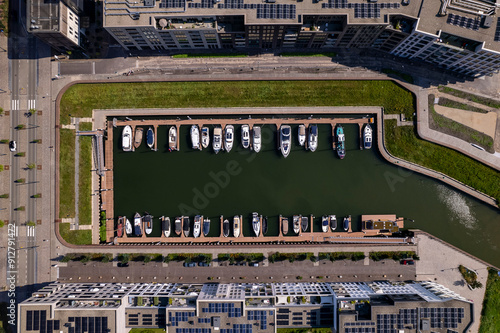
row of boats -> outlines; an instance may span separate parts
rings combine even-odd
[[[123,216],[118,216],[117,236],[122,238],[124,230],[127,236],[133,235],[138,236],[143,236],[143,230],[147,236],[153,232],[153,216],[146,212],[143,217],[138,213],[134,214],[133,225],[127,217]],[[209,235],[211,220],[200,215],[196,215],[192,225],[189,216],[181,216],[175,218],[173,231],[179,236],[182,232],[185,237],[189,237],[192,229],[192,235],[195,239],[200,236],[202,231],[204,236]],[[256,237],[260,236],[261,230],[263,235],[267,234],[268,228],[268,219],[255,212],[252,215],[252,228]],[[292,221],[292,229],[295,234],[306,231],[309,226],[309,217],[300,215],[294,215]],[[322,218],[322,231],[326,232],[330,229],[335,232],[337,228],[337,222],[336,215],[324,215]],[[234,215],[232,223],[233,237],[240,237],[243,219],[242,215]],[[172,231],[170,217],[160,216],[162,231],[165,237],[169,237]],[[229,219],[225,219],[221,216],[223,236],[229,237],[231,227]],[[281,225],[282,231],[285,236],[289,231],[289,219],[280,215]],[[342,227],[346,232],[349,228],[350,216],[344,218]]]
[[[216,154],[223,150],[230,152],[233,147],[234,141],[235,130],[233,125],[229,124],[223,129],[219,126],[214,127],[212,145],[213,150]],[[243,148],[253,150],[258,153],[262,146],[260,126],[254,126],[251,131],[249,125],[245,124],[241,126],[241,140]],[[298,142],[300,146],[306,146],[307,149],[313,152],[318,148],[318,125],[311,124],[307,129],[305,123],[298,126]],[[190,129],[190,133],[192,149],[198,149],[207,148],[210,144],[210,129],[205,126],[200,129],[198,125],[192,125]],[[139,147],[142,141],[143,130],[140,126],[136,128],[132,145],[132,129],[128,124],[124,129],[122,135],[122,147],[124,151],[131,151],[135,148]],[[291,148],[292,133],[290,125],[281,125],[279,131],[279,148],[282,154],[285,158],[289,155]],[[345,136],[343,126],[337,125],[335,130],[334,147],[340,159],[345,158]],[[363,131],[363,145],[364,149],[370,149],[372,145],[372,129],[370,124],[365,124]],[[174,126],[170,126],[168,138],[170,151],[177,150],[177,128]],[[151,149],[154,145],[154,130],[149,126],[146,137],[147,144]]]

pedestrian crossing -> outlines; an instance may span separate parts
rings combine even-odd
[[[19,110],[19,100],[11,100],[11,110],[14,111]]]
[[[34,237],[35,235],[35,227],[33,226],[28,226],[27,229],[27,237]]]
[[[28,100],[28,110],[35,109],[36,104],[34,103],[37,101],[33,100]]]

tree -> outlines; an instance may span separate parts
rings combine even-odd
[[[130,255],[126,253],[125,254],[121,254],[118,256],[118,260],[123,264],[124,264],[128,263],[130,259]]]
[[[30,170],[35,168],[36,166],[36,164],[35,163],[31,163],[27,165],[28,169],[30,169]]]
[[[144,258],[143,262],[145,263],[149,263],[151,261],[151,257],[150,256],[146,254],[145,256],[144,254]]]
[[[6,223],[2,220],[0,220],[0,228],[2,228],[5,224]]]
[[[22,130],[24,127],[24,125],[22,124],[18,124],[16,127],[17,130]]]
[[[0,109],[0,116],[3,115],[4,110],[1,106]]]
[[[32,227],[36,226],[36,223],[32,221],[30,221],[25,224],[28,226],[32,226]]]
[[[36,111],[36,109],[32,108],[29,110],[30,115],[33,115]]]

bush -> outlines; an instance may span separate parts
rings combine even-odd
[[[130,254],[124,253],[126,254],[119,254],[118,256],[118,260],[123,264],[125,264],[129,262],[130,258]]]
[[[15,129],[20,130],[21,130],[25,127],[24,126],[23,124],[20,124],[16,126]]]
[[[0,228],[4,227],[5,223],[3,220],[0,220]]]
[[[74,254],[70,253],[71,254],[66,254],[60,261],[64,263],[66,263],[74,259]]]
[[[36,166],[36,164],[35,163],[31,163],[27,165],[28,169],[30,169],[30,170],[35,168]]]
[[[25,206],[21,206],[14,209],[17,211],[25,211]]]
[[[17,157],[24,157],[25,156],[25,152],[19,152],[14,155]]]
[[[22,184],[25,183],[25,178],[21,178],[14,181],[17,183],[18,183]]]

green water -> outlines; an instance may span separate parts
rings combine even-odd
[[[235,126],[235,145],[230,153],[222,152],[214,154],[210,146],[202,151],[192,150],[189,134],[189,126],[182,126],[180,136],[181,151],[168,153],[167,126],[158,127],[158,151],[152,151],[144,144],[133,153],[122,152],[120,145],[121,129],[115,129],[114,178],[115,216],[126,215],[131,219],[134,213],[147,211],[154,216],[155,225],[152,236],[160,235],[160,215],[170,216],[189,215],[192,222],[194,215],[200,214],[211,219],[211,236],[220,235],[219,220],[220,215],[231,219],[235,215],[243,215],[243,234],[251,235],[251,215],[254,211],[268,217],[269,225],[268,235],[276,235],[278,231],[278,218],[280,214],[291,219],[294,214],[315,215],[314,231],[321,231],[321,215],[336,214],[339,224],[343,216],[352,215],[354,231],[359,230],[361,214],[394,214],[415,220],[405,222],[405,227],[422,229],[442,239],[495,265],[500,266],[500,218],[499,211],[477,200],[429,178],[389,164],[382,158],[376,149],[359,150],[358,125],[346,125],[346,158],[340,161],[331,147],[331,126],[319,124],[319,146],[316,152],[305,151],[297,142],[297,126],[292,126],[293,142],[291,154],[285,160],[277,148],[276,126],[266,124],[262,130],[263,149],[258,153],[243,149],[240,142],[240,126]]]

